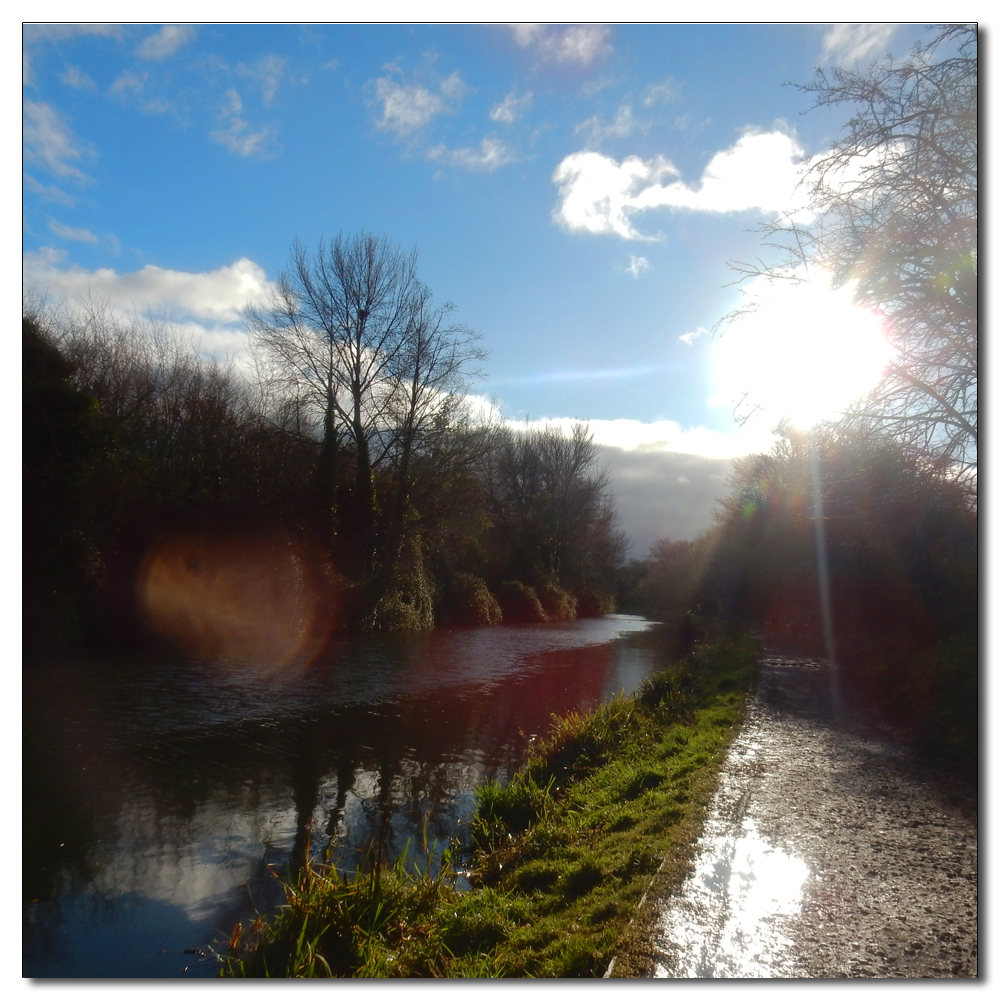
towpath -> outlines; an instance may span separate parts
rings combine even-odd
[[[759,690],[750,703],[746,724],[731,748],[691,872],[678,894],[653,902],[651,972],[655,978],[800,978],[977,977],[977,818],[974,807],[946,796],[923,774],[906,748],[873,722],[843,709],[835,671],[823,660],[774,656],[765,659]]]

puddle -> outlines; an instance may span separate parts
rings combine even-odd
[[[784,978],[796,976],[790,941],[780,930],[781,917],[794,917],[801,907],[803,885],[811,871],[803,861],[784,852],[762,840],[752,819],[744,819],[739,835],[708,831],[700,842],[695,870],[686,882],[679,897],[661,919],[662,951],[671,957],[666,965],[658,962],[654,976],[660,978]]]
[[[757,719],[751,718],[731,748],[705,830],[697,845],[693,869],[679,893],[669,901],[657,924],[657,949],[662,957],[655,966],[654,978],[786,978],[799,976],[790,939],[781,931],[784,920],[796,917],[802,904],[804,884],[811,871],[805,862],[765,840],[747,809],[751,790],[767,755]]]

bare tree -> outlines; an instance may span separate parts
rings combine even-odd
[[[481,373],[473,366],[487,356],[478,344],[482,336],[463,326],[448,324],[447,317],[455,307],[450,302],[438,308],[431,307],[428,293],[418,316],[393,363],[392,421],[389,430],[390,453],[395,473],[395,494],[390,531],[390,558],[396,557],[403,542],[404,525],[408,517],[419,517],[412,503],[419,467],[424,479],[437,481],[471,471],[481,452],[482,436],[469,433],[466,392],[471,378]],[[447,468],[441,468],[441,459],[446,457]],[[426,491],[432,487],[432,482],[425,482]]]
[[[890,58],[863,72],[834,69],[829,76],[819,70],[812,84],[800,88],[814,97],[814,107],[846,105],[855,109],[840,140],[812,165],[807,179],[815,221],[807,225],[785,219],[761,227],[766,246],[781,253],[776,264],[735,265],[744,276],[787,276],[810,264],[830,269],[838,282],[856,281],[856,299],[883,316],[897,356],[879,386],[848,417],[856,427],[879,429],[953,473],[975,492],[977,449],[978,314],[977,310],[978,80],[977,35],[975,24],[937,26],[927,44],[917,44],[909,58],[897,63]]]
[[[475,334],[445,321],[452,306],[433,307],[430,290],[417,278],[415,250],[405,254],[385,237],[362,233],[352,236],[338,235],[329,245],[321,240],[312,254],[299,242],[293,246],[291,267],[281,275],[271,300],[264,308],[250,307],[243,312],[258,353],[264,357],[273,377],[293,397],[307,402],[322,419],[322,447],[319,474],[329,509],[347,506],[362,563],[369,564],[374,555],[376,504],[375,471],[395,461],[399,492],[394,505],[399,521],[407,500],[413,445],[432,416],[448,408],[450,395],[460,389],[471,372],[465,366],[482,355],[474,348]],[[343,478],[340,467],[347,451],[354,468],[348,503],[338,503],[336,487]]]
[[[626,542],[619,528],[609,471],[598,467],[598,451],[587,426],[574,424],[570,437],[564,436],[558,428],[519,431],[508,428],[497,430],[484,474],[494,526],[510,555],[510,573],[531,585],[557,580],[570,589],[609,586],[609,574],[621,563]]]

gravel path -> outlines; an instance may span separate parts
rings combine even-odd
[[[842,710],[834,673],[824,661],[773,656],[765,660],[760,687],[750,706],[747,721],[729,754],[705,831],[698,845],[693,870],[677,896],[659,902],[654,938],[656,978],[796,978],[977,977],[977,818],[973,809],[953,803],[923,776],[906,749],[873,724]]]

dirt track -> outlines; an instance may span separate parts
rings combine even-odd
[[[731,749],[690,876],[677,896],[658,902],[653,940],[655,976],[673,978],[799,978],[976,977],[978,973],[977,890],[977,818],[973,807],[946,796],[921,771],[911,754],[874,723],[842,708],[835,673],[821,660],[769,656],[764,665],[760,689],[751,704],[746,724]]]

